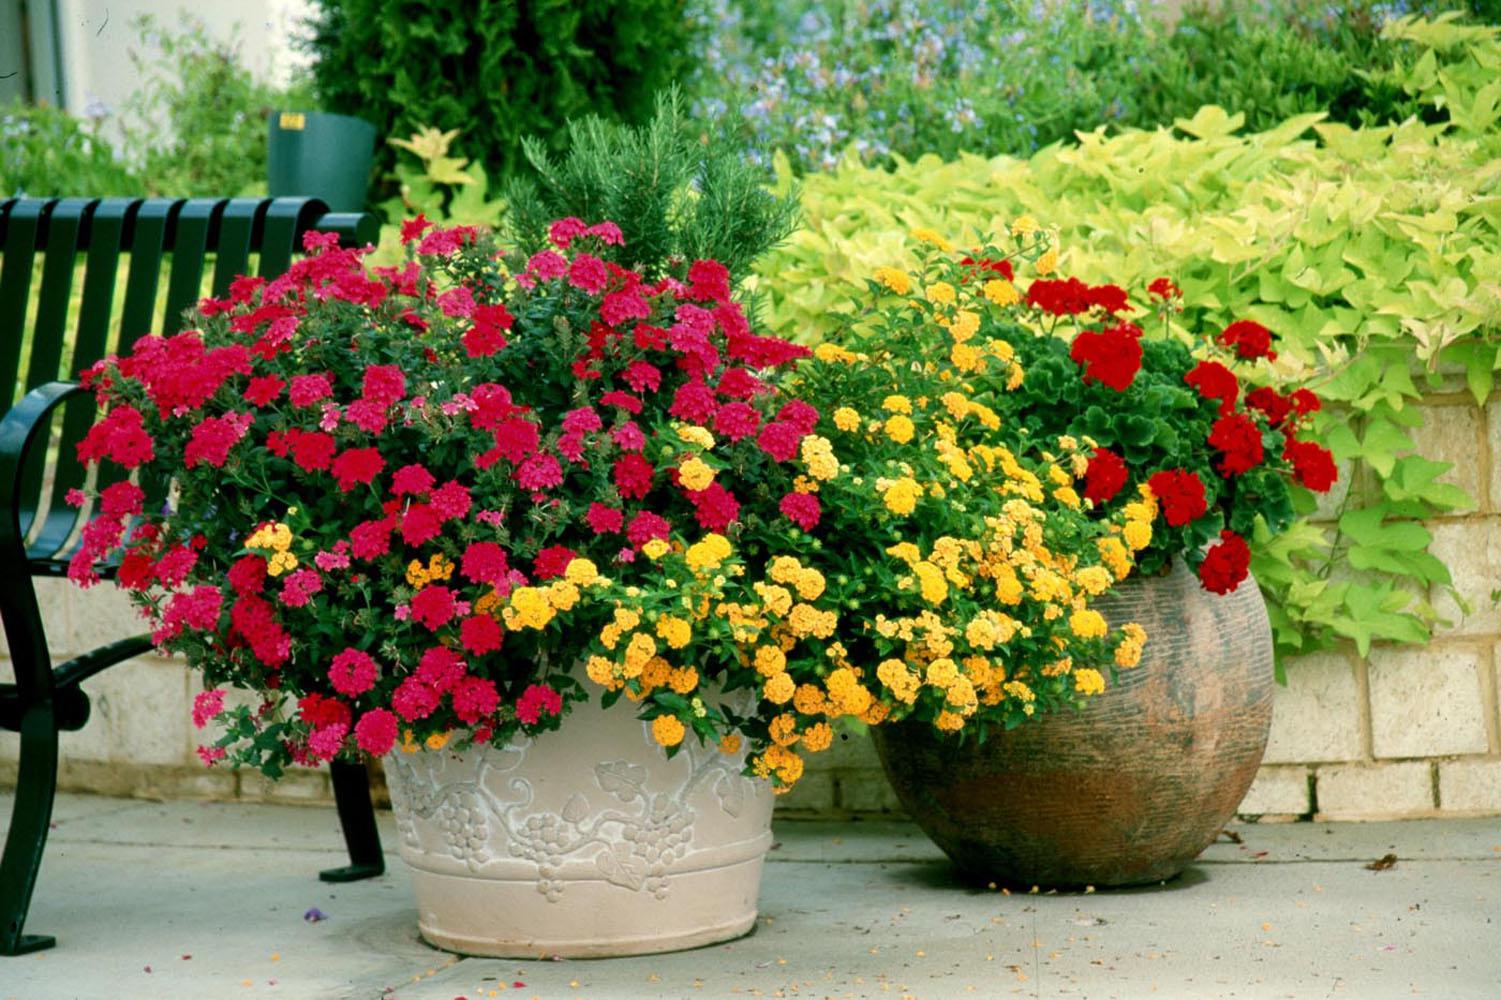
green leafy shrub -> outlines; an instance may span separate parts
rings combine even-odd
[[[737,147],[716,132],[696,133],[684,117],[675,90],[659,97],[651,121],[640,127],[621,126],[593,116],[568,123],[565,155],[554,160],[540,139],[527,138],[524,151],[534,174],[515,177],[506,189],[511,234],[521,248],[532,252],[546,245],[548,224],[557,218],[610,219],[619,225],[625,237],[625,246],[608,248],[617,263],[639,267],[650,277],[670,274],[681,277],[694,259],[716,259],[738,274],[792,231],[797,211],[795,191],[774,195],[766,187],[764,173],[743,160]]]
[[[1324,110],[1332,121],[1354,124],[1398,121],[1419,110],[1419,104],[1399,88],[1381,83],[1368,72],[1392,65],[1395,45],[1381,36],[1382,12],[1369,0],[1353,0],[1314,20],[1297,7],[1286,9],[1282,3],[1199,5],[1189,7],[1150,59],[1141,61],[1131,123],[1140,125],[1167,124],[1212,103],[1245,116],[1244,128],[1253,132],[1267,129],[1294,115]]]
[[[756,267],[773,328],[816,340],[851,314],[854,291],[880,266],[912,260],[904,245],[907,231],[921,225],[970,238],[1001,231],[1024,212],[1055,228],[1065,250],[1061,267],[1085,280],[1139,286],[1165,273],[1181,284],[1189,308],[1172,323],[1173,335],[1185,338],[1242,317],[1256,320],[1280,335],[1277,369],[1290,381],[1315,376],[1321,395],[1337,405],[1315,427],[1357,484],[1321,512],[1334,526],[1305,522],[1273,542],[1260,538],[1254,571],[1267,588],[1282,651],[1309,650],[1343,635],[1364,649],[1374,640],[1419,641],[1437,616],[1425,599],[1430,586],[1450,583],[1446,568],[1426,551],[1431,539],[1423,519],[1469,502],[1462,491],[1438,480],[1448,467],[1411,453],[1421,414],[1413,403],[1450,368],[1461,373],[1477,401],[1492,389],[1501,325],[1501,218],[1494,193],[1501,178],[1501,32],[1444,19],[1433,22],[1400,20],[1386,30],[1400,51],[1386,78],[1440,113],[1441,121],[1353,128],[1304,114],[1260,134],[1237,134],[1243,119],[1211,106],[1169,130],[1082,134],[1079,144],[1049,148],[1029,160],[926,157],[888,172],[848,159],[834,173],[806,178],[801,201],[808,224]]]
[[[18,195],[40,197],[69,195],[122,196],[139,192],[139,180],[118,159],[109,143],[98,134],[97,123],[77,118],[61,109],[46,105],[28,105],[18,101],[0,110],[0,199]]]
[[[491,177],[503,176],[521,163],[521,137],[536,134],[557,151],[568,119],[592,113],[636,123],[650,116],[654,95],[676,77],[689,58],[690,24],[683,16],[681,0],[550,0],[522,5],[508,0],[320,0],[310,48],[317,59],[313,71],[317,93],[325,109],[372,120],[382,135],[407,135],[424,126],[464,129],[470,150]],[[388,168],[394,159],[387,150],[381,163]]]
[[[291,106],[310,107],[310,96],[303,85],[286,91],[258,78],[242,61],[237,38],[223,40],[212,37],[201,19],[187,18],[179,30],[171,30],[149,15],[136,20],[142,48],[131,54],[144,79],[141,85],[122,105],[123,152],[145,183],[145,193],[173,196],[218,196],[264,193],[267,181],[268,117],[274,109]]]

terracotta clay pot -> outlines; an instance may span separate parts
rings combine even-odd
[[[961,743],[926,724],[896,723],[872,728],[884,769],[908,813],[971,879],[1023,886],[1121,886],[1160,881],[1178,874],[1215,839],[1249,788],[1265,749],[1273,707],[1273,644],[1264,602],[1253,578],[1223,597],[1205,591],[1186,566],[1177,562],[1166,576],[1130,579],[1095,604],[1112,625],[1138,621],[1148,633],[1143,660],[1080,710],[1037,718],[1008,732],[992,729],[983,743],[971,738]]]
[[[755,922],[763,857],[770,847],[771,792],[768,784],[743,777],[744,754],[727,755],[689,739],[670,761],[635,716],[636,706],[624,701],[605,711],[594,702],[574,707],[559,732],[518,739],[503,749],[393,751],[384,761],[404,860],[411,869],[422,935],[431,945],[465,954],[504,957],[603,957],[670,951],[728,940],[748,932]]]

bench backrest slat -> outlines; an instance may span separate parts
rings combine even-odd
[[[164,199],[148,199],[139,204],[129,241],[130,261],[124,301],[115,350],[119,353],[126,353],[140,336],[153,330],[163,251],[166,245],[168,227],[174,222],[182,202]]]
[[[213,279],[212,294],[216,297],[225,297],[235,276],[249,273],[249,257],[252,247],[258,245],[256,239],[258,227],[262,227],[267,204],[263,199],[237,198],[227,203],[220,218],[217,245],[218,249]]]
[[[78,249],[85,213],[93,207],[94,201],[69,198],[56,201],[47,220],[48,251],[44,256],[41,285],[33,324],[27,375],[24,389],[28,391],[57,377],[61,361],[75,270],[75,256]],[[15,400],[9,399],[6,406],[13,405]]]
[[[190,199],[182,207],[177,218],[172,264],[168,286],[165,314],[162,320],[162,334],[167,335],[175,334],[183,328],[183,313],[200,299],[205,259],[209,246],[210,233],[224,204],[224,200]]]
[[[3,256],[0,266],[0,404],[6,412],[13,403],[25,332],[39,232],[44,215],[50,211],[54,201],[15,200],[11,203],[7,212]]]
[[[71,378],[109,352],[124,353],[144,334],[180,332],[185,312],[202,296],[208,254],[214,254],[210,295],[225,296],[235,276],[249,272],[255,255],[259,275],[271,278],[286,272],[308,229],[336,232],[346,246],[374,242],[379,226],[372,215],[328,212],[321,201],[300,198],[168,199],[12,199],[0,200],[0,415],[16,403],[18,393],[59,378]],[[85,470],[76,461],[76,447],[94,420],[93,400],[82,396],[63,407],[60,432],[49,447],[33,448],[23,473],[22,526],[31,539],[28,549],[33,559],[65,559],[83,513],[61,503],[65,492],[85,484]],[[162,484],[144,483],[150,503],[159,503]],[[108,466],[101,474],[100,486],[119,480],[119,470]],[[41,276],[33,311],[32,294],[38,268]],[[84,263],[80,290],[76,288],[79,262]],[[122,256],[129,257],[121,289]]]

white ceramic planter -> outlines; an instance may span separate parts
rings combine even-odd
[[[535,740],[523,737],[502,749],[394,751],[385,763],[403,859],[411,869],[422,937],[439,948],[471,955],[510,957],[600,957],[672,951],[727,940],[749,932],[755,921],[763,857],[771,844],[772,793],[767,784],[740,776],[744,754],[726,755],[689,737],[671,761],[635,716],[635,706],[623,700],[607,711],[592,703],[575,707],[560,730]]]

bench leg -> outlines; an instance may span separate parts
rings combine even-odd
[[[22,933],[48,834],[56,785],[56,772],[58,761],[58,734],[53,708],[49,704],[31,706],[23,717],[20,731],[21,745],[14,809],[0,867],[0,955],[18,955],[55,946],[55,937]]]
[[[351,861],[350,865],[321,871],[319,878],[327,882],[347,882],[378,876],[384,872],[384,860],[369,790],[367,769],[364,763],[353,763],[335,759],[331,764],[331,775],[338,813]]]

